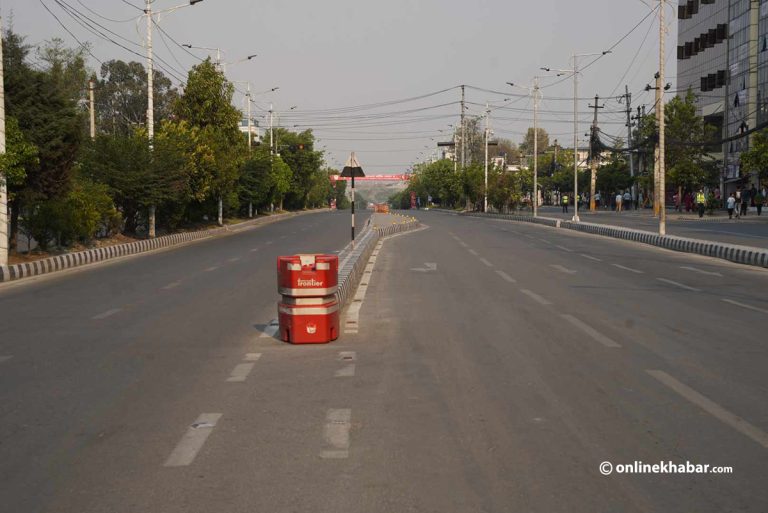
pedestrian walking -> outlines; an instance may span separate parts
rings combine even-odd
[[[759,190],[755,192],[754,201],[756,207],[758,216],[760,216],[765,198],[765,197],[762,192]]]
[[[702,219],[705,210],[706,198],[702,188],[700,188],[696,195],[696,203],[698,210],[698,217]]]
[[[616,212],[619,213],[622,211],[622,201],[623,197],[620,191],[616,194],[615,198],[616,208]]]
[[[562,204],[562,212],[564,213],[568,213],[568,209],[569,197],[567,194],[562,194],[561,200]]]
[[[736,219],[740,218],[741,214],[742,206],[742,199],[743,201],[741,188],[739,185],[735,193],[736,207]]]
[[[600,208],[601,195],[600,191],[597,191],[594,196],[595,202],[595,206],[596,210],[599,210]]]
[[[632,198],[631,193],[627,190],[626,190],[623,195],[622,206],[625,210],[631,210],[632,208]]]
[[[690,191],[686,191],[684,198],[684,202],[686,210],[686,212],[691,212],[693,208],[693,199],[694,199],[692,194]]]
[[[736,200],[735,193],[731,193],[731,195],[727,198],[726,202],[727,212],[728,210],[729,219],[733,218],[734,211],[736,204]]]
[[[742,198],[741,209],[740,213],[742,216],[746,216],[751,202],[750,191],[746,189],[742,191]]]

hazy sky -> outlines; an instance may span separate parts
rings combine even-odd
[[[158,24],[173,40],[154,30],[154,48],[162,66],[181,78],[197,60],[173,42],[222,48],[224,62],[233,62],[256,52],[255,59],[225,67],[229,80],[250,81],[255,94],[277,86],[278,92],[253,96],[263,110],[273,103],[282,125],[294,130],[313,127],[332,164],[343,164],[350,150],[355,150],[367,174],[404,172],[414,161],[435,150],[436,141],[450,139],[450,124],[458,123],[460,84],[511,94],[507,96],[467,88],[468,115],[481,115],[488,100],[494,108],[490,121],[495,134],[519,142],[533,118],[531,101],[523,90],[509,87],[507,81],[530,86],[540,67],[571,68],[570,54],[596,52],[608,49],[634,28],[650,11],[656,0],[353,0],[208,0],[159,17]],[[103,61],[115,58],[144,61],[140,57],[85,30],[63,8],[68,7],[126,39],[102,32],[142,56],[146,22],[141,17],[142,0],[0,0],[4,26],[12,20],[14,29],[34,45],[55,36],[77,45],[44,6],[48,7],[79,40],[91,42],[93,56]],[[585,70],[579,81],[579,97],[618,95],[628,83],[634,105],[653,104],[653,94],[642,91],[658,68],[658,17],[653,13],[610,53]],[[542,78],[541,125],[564,145],[572,146],[572,79]],[[626,137],[624,106],[608,98],[599,119],[603,131]],[[674,87],[676,39],[675,1],[665,11],[668,23],[667,74]],[[581,140],[592,117],[586,99],[579,102]],[[176,7],[181,0],[154,0],[154,11]],[[392,103],[448,89],[442,93],[402,103]],[[263,128],[267,123],[262,110],[253,110]],[[348,108],[387,102],[374,110]],[[579,62],[584,66],[594,58],[584,56]],[[198,56],[205,57],[206,50],[192,50]],[[235,104],[243,106],[242,96],[238,94]],[[100,63],[93,59],[90,64],[97,70]]]

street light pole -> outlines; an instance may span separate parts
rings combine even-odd
[[[7,177],[0,173],[0,266],[8,266],[9,238],[8,211],[7,181]],[[3,62],[2,40],[0,37],[0,155],[4,155],[6,151],[5,104]],[[2,31],[2,19],[0,16],[0,34]]]
[[[489,118],[490,110],[487,102],[486,101],[485,122],[485,127],[484,150],[485,154],[484,167],[484,212],[488,213],[487,212],[488,208],[488,141],[490,128],[489,127]]]
[[[533,90],[534,98],[534,161],[533,194],[533,216],[537,218],[538,212],[538,134],[538,113],[539,91],[539,78],[537,75],[534,79],[534,86]]]
[[[665,9],[664,0],[659,0],[660,6],[659,14],[660,26],[659,67],[659,91],[661,100],[659,103],[659,203],[660,210],[659,215],[659,235],[666,236],[665,179],[665,116],[664,103],[665,47]]]
[[[145,8],[144,12],[147,19],[147,32],[146,39],[147,61],[147,131],[150,153],[153,149],[154,129],[154,104],[153,63],[152,32],[153,16],[151,5],[154,0],[146,0]],[[152,204],[149,208],[148,219],[148,238],[155,238],[156,234],[155,225],[156,209],[156,205]],[[184,4],[160,11],[156,15],[165,12],[171,12],[183,7],[194,5],[204,0],[189,0],[188,4]]]

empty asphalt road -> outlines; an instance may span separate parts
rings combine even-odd
[[[271,337],[275,309],[274,256],[298,251],[339,249],[347,242],[348,214],[315,214],[240,234],[24,286],[0,290],[0,504],[9,511],[104,512],[163,511],[418,512],[764,512],[768,507],[768,350],[765,343],[768,274],[763,270],[584,234],[519,223],[425,212],[416,214],[427,228],[384,240],[356,298],[357,326],[330,346],[287,346]],[[626,466],[663,463],[731,467],[728,473],[618,473]]]

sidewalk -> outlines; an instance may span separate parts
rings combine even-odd
[[[675,212],[667,210],[667,234],[690,238],[768,249],[768,211],[762,217],[750,212],[745,218],[728,220],[727,215],[705,216],[701,219],[696,215]],[[594,223],[654,232],[658,232],[658,218],[654,218],[650,210],[635,210],[618,213],[613,211],[604,211],[592,212],[580,209],[579,216],[582,222]],[[573,215],[573,209],[569,207],[569,213],[565,215],[560,207],[542,206],[539,210],[539,216],[571,221]]]

